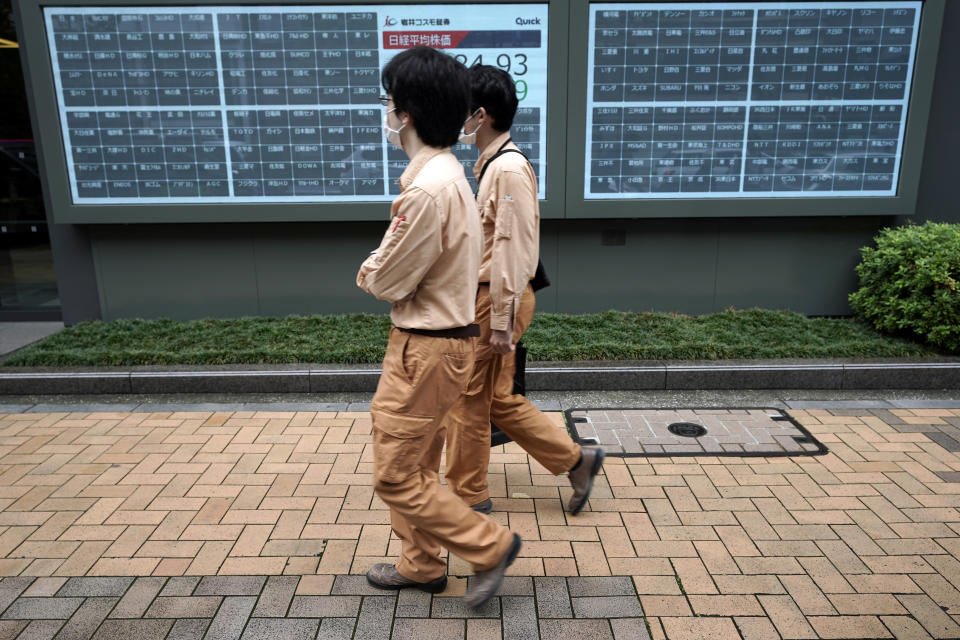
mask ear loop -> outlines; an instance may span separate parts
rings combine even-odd
[[[402,122],[400,128],[394,129],[390,126],[385,115],[384,122],[384,129],[387,133],[387,140],[402,150],[403,147],[400,135],[403,130],[407,125],[407,122]],[[387,116],[398,109],[395,107],[386,111]]]
[[[393,108],[389,109],[385,111],[385,116],[398,110],[397,106]],[[406,123],[402,122],[402,119],[401,121],[401,129],[406,126]]]
[[[482,108],[478,107],[466,120],[464,124],[475,117],[480,113]],[[479,123],[475,129],[467,135],[471,136],[477,133],[482,126],[482,123]],[[463,126],[462,129],[463,131]]]
[[[407,123],[401,120],[401,127],[395,130],[390,127],[385,116],[384,123],[387,129],[394,131],[398,134],[407,126]],[[398,107],[393,108],[386,111],[386,116],[398,110]]]

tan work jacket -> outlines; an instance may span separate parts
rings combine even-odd
[[[539,255],[539,210],[536,178],[528,161],[519,153],[506,153],[495,160],[486,171],[482,183],[478,185],[477,201],[482,221],[484,246],[479,273],[479,282],[489,282],[491,301],[491,329],[507,331],[511,326],[525,288],[536,272]],[[474,174],[478,179],[485,163],[509,140],[509,131],[499,136],[484,149],[474,167]],[[503,147],[517,149],[512,142]]]
[[[358,286],[380,299],[394,303],[391,313],[392,323],[399,328],[446,329],[468,325],[474,322],[477,278],[483,243],[478,210],[461,165],[449,150],[426,147],[417,153],[399,179],[402,192],[394,201],[391,208],[391,221],[378,248],[361,265],[357,278]]]

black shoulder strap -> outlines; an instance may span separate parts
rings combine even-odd
[[[518,153],[524,157],[529,164],[529,160],[522,152],[517,149],[506,149],[505,146],[513,141],[509,138],[484,165],[477,181],[478,188],[488,168],[493,161],[500,156],[511,152]],[[546,273],[541,260],[538,259],[538,264],[536,272],[530,283],[535,292],[550,285],[550,281]],[[519,343],[516,353],[518,358],[520,358],[520,346]],[[525,358],[526,349],[524,352],[523,358]],[[516,393],[516,382],[514,389]],[[523,393],[522,387],[520,393]]]
[[[512,142],[512,138],[508,138],[492,157],[484,164],[477,182],[478,188],[487,170],[492,162],[499,157],[507,153],[518,153],[524,157],[529,163],[529,161],[523,153],[517,149],[506,149],[505,147]]]

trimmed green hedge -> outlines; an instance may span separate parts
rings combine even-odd
[[[524,339],[531,360],[603,360],[862,357],[903,357],[936,355],[936,350],[909,340],[885,337],[864,324],[852,319],[809,318],[796,313],[753,309],[693,317],[669,314],[609,312],[583,315],[537,314]],[[271,318],[210,319],[181,323],[167,319],[80,323],[13,354],[3,365],[22,366],[74,366],[191,365],[286,363],[379,363],[383,358],[390,321],[388,315],[357,315]]]
[[[960,225],[928,222],[920,226],[910,225],[882,230],[876,239],[876,248],[866,247],[861,250],[862,262],[855,268],[860,278],[860,288],[848,298],[853,309],[876,329],[893,334],[913,336],[936,347],[955,352],[960,351],[960,293],[957,288],[960,277]]]

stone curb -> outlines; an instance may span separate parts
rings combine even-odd
[[[609,362],[529,365],[526,370],[527,391],[564,391],[794,389],[841,390],[916,389],[960,389],[960,358],[936,361],[918,361],[882,362],[833,360],[817,362],[716,361],[712,362],[655,362],[624,366]],[[14,371],[9,367],[0,369],[0,395],[57,394],[164,394],[187,393],[295,393],[374,392],[379,378],[380,368],[314,368],[294,369],[265,367],[242,369],[210,367],[196,370],[156,369]]]

